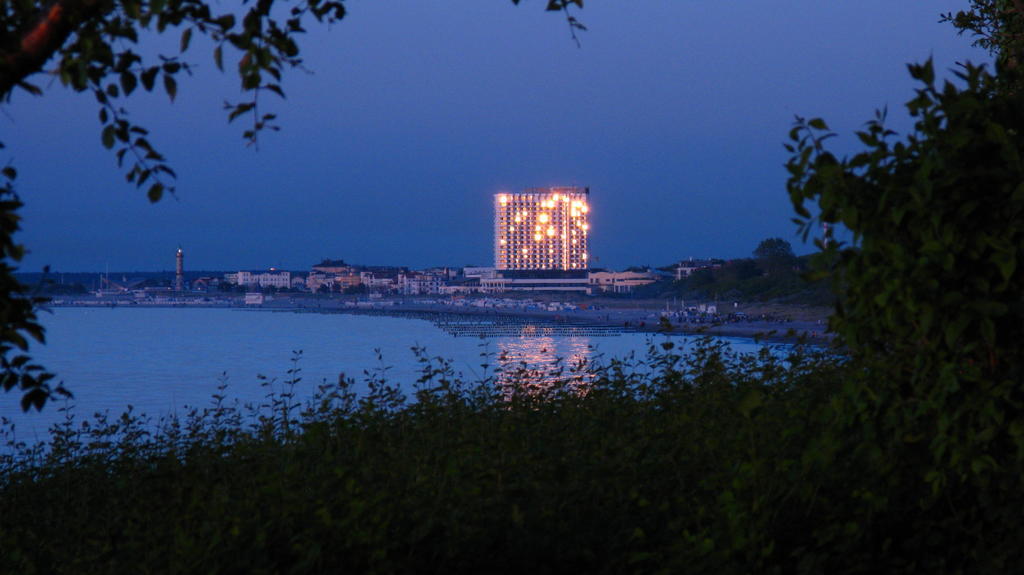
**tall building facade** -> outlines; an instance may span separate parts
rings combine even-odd
[[[589,188],[575,187],[532,188],[523,192],[496,194],[494,200],[494,238],[495,268],[499,271],[585,271],[588,267],[587,239],[589,234]]]

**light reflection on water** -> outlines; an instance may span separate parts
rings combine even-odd
[[[508,385],[526,379],[536,386],[544,386],[557,381],[581,376],[584,368],[597,356],[591,337],[567,337],[559,338],[542,336],[535,337],[503,338],[498,345],[500,351],[497,358],[501,373],[498,384]]]
[[[243,403],[260,403],[267,391],[257,377],[262,374],[279,383],[286,379],[294,350],[302,350],[300,383],[295,392],[308,398],[318,383],[336,381],[341,372],[356,379],[358,393],[366,375],[384,370],[389,381],[401,384],[409,395],[421,368],[410,348],[422,347],[430,357],[446,357],[465,380],[474,381],[497,372],[510,373],[523,363],[548,370],[603,358],[620,357],[633,352],[642,358],[652,337],[648,335],[629,333],[613,337],[560,336],[475,338],[450,336],[427,321],[386,317],[333,314],[252,312],[243,310],[170,308],[146,309],[120,307],[97,309],[62,308],[41,317],[47,329],[47,345],[33,347],[34,358],[53,372],[75,393],[75,411],[80,419],[105,410],[116,416],[129,405],[152,416],[182,411],[186,406],[207,407],[224,377],[229,385],[227,394]],[[41,413],[22,414],[18,407],[19,393],[0,393],[0,416],[15,420],[21,439],[40,439],[47,427],[63,418],[53,403]],[[732,340],[733,349],[750,352],[758,348],[752,341]],[[688,338],[674,337],[681,344]]]
[[[594,356],[594,349],[589,337],[572,337],[556,339],[552,337],[521,337],[504,339],[499,345],[500,349],[499,360],[503,368],[508,369],[520,364],[525,364],[532,367],[549,367],[555,365],[556,361],[564,365],[576,365],[582,362],[587,362]]]

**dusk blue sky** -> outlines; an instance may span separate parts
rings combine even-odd
[[[242,143],[243,124],[228,125],[221,104],[240,98],[235,75],[216,73],[208,47],[196,42],[189,59],[200,66],[194,78],[181,78],[177,101],[151,94],[129,100],[132,118],[152,131],[152,140],[179,173],[177,198],[150,205],[143,193],[126,184],[112,154],[101,147],[95,101],[37,76],[47,91],[41,99],[18,93],[0,116],[0,137],[19,172],[18,189],[26,204],[21,240],[31,250],[21,270],[94,271],[173,269],[175,247],[184,246],[189,269],[307,268],[326,256],[356,263],[414,266],[492,263],[492,195],[534,186],[583,185],[591,187],[593,263],[598,266],[663,265],[689,257],[746,257],[766,236],[788,238],[800,254],[811,250],[797,239],[785,187],[784,142],[795,115],[824,117],[839,134],[837,149],[854,150],[854,131],[886,104],[895,129],[909,127],[902,105],[914,92],[904,64],[932,57],[945,74],[957,61],[986,59],[947,24],[938,24],[939,13],[964,7],[967,2],[870,0],[857,1],[679,0],[588,1],[578,17],[589,28],[574,45],[563,16],[544,12],[542,0],[525,0],[517,8],[508,0],[361,0],[348,2],[349,15],[332,29],[312,29],[303,44],[309,74],[292,70],[286,78],[287,101],[269,101],[284,130],[263,136],[258,153]],[[169,51],[178,44],[176,35],[157,41]]]

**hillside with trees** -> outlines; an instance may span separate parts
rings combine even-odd
[[[753,303],[774,303],[819,306],[828,306],[834,303],[835,297],[829,285],[817,274],[812,273],[812,255],[796,257],[789,242],[780,238],[771,238],[762,241],[749,258],[739,258],[728,260],[712,260],[713,263],[677,280],[665,280],[635,289],[628,297],[643,298],[676,298],[687,300]],[[674,273],[675,265],[659,268],[668,273]]]

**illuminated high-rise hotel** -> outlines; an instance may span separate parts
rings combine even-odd
[[[587,239],[589,231],[588,214],[589,189],[578,187],[533,188],[519,193],[500,193],[495,195],[495,235],[495,268],[500,271],[504,270],[585,271],[588,267]]]

